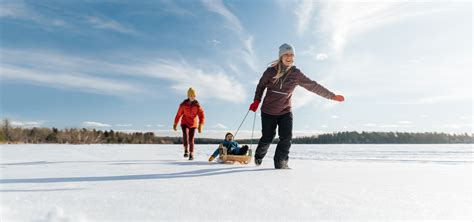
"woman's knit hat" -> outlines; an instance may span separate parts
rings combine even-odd
[[[281,56],[289,52],[291,52],[294,56],[295,54],[295,50],[293,46],[289,44],[286,43],[282,44],[279,48],[279,58],[281,58]]]

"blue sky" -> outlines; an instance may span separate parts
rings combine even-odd
[[[338,131],[390,131],[463,133],[472,131],[473,90],[472,67],[472,3],[468,1],[385,2],[371,1],[363,3],[355,1],[228,1],[209,0],[197,1],[125,1],[115,0],[93,1],[2,1],[0,11],[0,37],[1,117],[11,119],[17,126],[78,127],[132,131],[153,131],[160,135],[179,135],[170,130],[179,104],[186,96],[187,87],[193,86],[197,91],[197,97],[205,109],[206,123],[202,137],[221,137],[228,131],[236,131],[252,100],[256,84],[269,62],[276,59],[279,45],[286,42],[294,45],[296,50],[296,65],[309,77],[336,93],[346,96],[346,103],[335,103],[298,87],[293,96],[294,135],[299,136]],[[253,115],[249,117],[242,128],[241,137],[250,136]],[[260,130],[260,115],[256,116],[256,137]]]

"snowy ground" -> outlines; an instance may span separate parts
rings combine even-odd
[[[269,153],[262,166],[247,165],[209,164],[206,159],[216,146],[206,145],[197,146],[196,161],[183,160],[181,147],[173,145],[2,145],[0,149],[1,158],[0,169],[1,221],[134,221],[181,220],[266,220],[270,221],[321,220],[464,220],[469,221],[473,219],[472,179],[473,163],[473,145],[293,145],[290,156],[290,170],[273,170],[273,152]],[[269,149],[274,152],[274,145]]]

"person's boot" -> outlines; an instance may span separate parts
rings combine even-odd
[[[290,169],[288,165],[288,161],[275,161],[274,163],[275,169]]]
[[[256,166],[260,166],[261,165],[263,160],[256,157],[254,157],[254,161]]]
[[[186,159],[189,155],[188,148],[185,146],[184,147],[184,155],[183,155]]]
[[[208,160],[208,162],[212,162],[215,158],[215,157],[211,155]]]
[[[249,148],[247,145],[246,145],[242,146],[242,147],[239,152],[238,155],[247,155]]]
[[[190,153],[189,156],[189,160],[194,160],[193,153]]]

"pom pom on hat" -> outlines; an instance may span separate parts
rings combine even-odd
[[[190,97],[196,97],[196,93],[194,89],[191,87],[188,89],[187,96]]]

